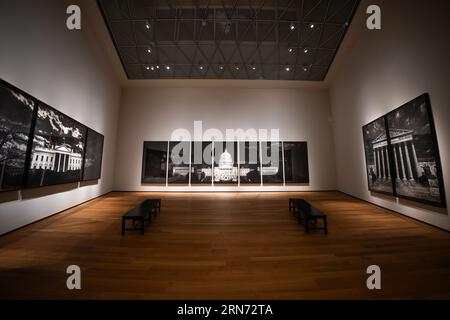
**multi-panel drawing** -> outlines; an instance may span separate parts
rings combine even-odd
[[[429,97],[428,94],[424,94],[387,114],[383,117],[363,127],[364,141],[366,152],[366,162],[369,190],[392,194],[398,197],[442,207],[446,206],[442,171],[438,146]]]
[[[76,182],[83,180],[95,180],[100,179],[101,173],[103,145],[103,136],[57,110],[39,101],[26,93],[2,80],[0,82],[0,191],[8,191],[20,189]]]
[[[202,186],[217,186],[274,185],[304,184],[309,182],[307,142],[297,142],[221,141],[195,141],[191,142],[181,141],[160,142],[156,141],[145,141],[144,145],[143,160],[142,183],[151,183],[181,186],[195,185]]]

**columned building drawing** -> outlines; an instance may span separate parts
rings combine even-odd
[[[413,131],[401,129],[392,129],[389,131],[392,148],[393,160],[395,167],[397,181],[410,182],[414,182],[420,177],[420,170],[413,138]],[[393,177],[390,167],[390,161],[386,134],[383,133],[372,142],[373,146],[375,167],[375,173],[379,179],[385,180],[389,180]]]
[[[63,172],[76,170],[80,170],[82,165],[82,158],[81,154],[77,153],[73,153],[69,146],[64,144],[65,145],[55,146],[54,148],[36,147],[32,155],[31,160],[31,169],[40,169],[49,170],[57,172]]]

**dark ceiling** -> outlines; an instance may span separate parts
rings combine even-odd
[[[145,0],[97,0],[124,68],[129,79],[250,79],[323,81],[326,75],[349,26],[360,0],[324,0],[266,1],[262,0],[234,1],[200,0],[196,1],[168,0],[161,1]]]

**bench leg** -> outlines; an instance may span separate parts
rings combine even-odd
[[[122,219],[122,224],[121,235],[123,236],[125,233],[125,219]]]

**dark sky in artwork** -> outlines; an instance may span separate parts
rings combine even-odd
[[[53,109],[42,104],[39,104],[38,115],[35,131],[35,139],[34,143],[44,146],[46,144],[52,143],[60,145],[61,144],[67,144],[72,147],[74,152],[81,153],[84,147],[85,128],[73,120],[61,113]]]
[[[390,129],[403,129],[415,131],[414,132],[415,135],[421,135],[430,134],[430,124],[429,120],[428,113],[427,103],[425,99],[421,97],[394,111],[388,115],[388,124]]]
[[[404,129],[413,131],[415,149],[418,157],[419,161],[435,161],[435,148],[432,135],[431,134],[431,127],[428,110],[429,106],[426,98],[423,96],[414,100],[400,108],[391,112],[388,116],[388,124],[390,129]]]
[[[364,133],[368,143],[369,141],[370,143],[381,135],[386,133],[384,118],[381,118],[369,124],[364,127]]]

